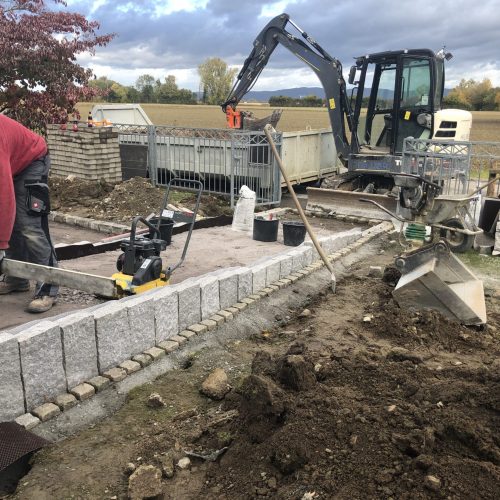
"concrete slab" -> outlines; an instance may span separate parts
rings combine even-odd
[[[201,294],[199,281],[197,282],[190,280],[186,280],[186,281],[177,285],[176,289],[178,293],[179,301],[179,330],[183,330],[193,324],[198,323],[201,319]]]
[[[246,297],[253,293],[252,282],[252,272],[248,267],[244,267],[238,270],[236,274],[238,278],[238,300],[241,300]]]
[[[133,353],[132,348],[134,345],[134,333],[130,329],[128,316],[126,310],[119,303],[111,302],[104,307],[99,308],[92,312],[95,322],[95,327],[97,344],[98,362],[99,374],[117,365],[124,360],[130,358]]]
[[[199,280],[200,287],[201,313],[201,319],[207,319],[217,312],[220,308],[219,281],[217,277],[209,275]]]
[[[280,260],[280,274],[279,278],[281,279],[286,277],[287,276],[292,272],[292,268],[293,258],[290,254],[285,256],[281,256],[279,262]]]
[[[153,305],[155,324],[155,335],[156,333],[155,343],[158,344],[177,334],[179,330],[178,319],[178,292],[173,287],[167,286],[156,293],[154,298]]]
[[[21,369],[18,344],[17,339],[13,336],[5,332],[0,334],[0,421],[9,421],[20,415],[24,414],[25,410],[23,389],[21,377]]]
[[[87,379],[98,375],[97,356],[97,350],[95,334],[95,324],[93,315],[82,312],[70,315],[63,319],[58,323],[61,328],[64,351],[64,360],[67,384],[68,389],[78,385]]]
[[[280,279],[281,258],[279,256],[278,258],[272,259],[268,264],[266,272],[266,286]]]
[[[252,271],[252,293],[256,293],[263,289],[266,285],[267,269],[267,265],[263,264],[259,264],[250,268]]]
[[[131,350],[132,355],[137,354],[155,345],[155,329],[154,302],[149,295],[140,295],[133,299],[126,302],[126,306],[130,330],[132,339]]]
[[[238,275],[233,272],[229,271],[219,278],[220,309],[225,309],[231,306],[238,301]],[[217,311],[213,311],[214,314]]]
[[[28,411],[37,406],[52,400],[60,393],[66,392],[67,386],[63,363],[63,352],[60,327],[46,321],[42,321],[37,325],[32,327],[17,336],[21,362],[21,366],[25,395],[26,407]]]

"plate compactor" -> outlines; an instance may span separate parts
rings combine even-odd
[[[6,258],[1,261],[0,273],[10,276],[46,282],[95,294],[107,298],[120,298],[128,295],[139,294],[155,288],[168,285],[171,275],[184,262],[199,207],[203,186],[200,181],[174,178],[167,186],[158,217],[148,220],[140,216],[133,219],[131,227],[130,237],[122,241],[120,247],[123,252],[117,259],[117,271],[111,278],[13,260]],[[180,260],[174,265],[164,267],[160,253],[170,244],[171,230],[175,222],[189,224],[189,229]],[[192,212],[188,211],[170,210],[169,196],[173,187],[189,188],[195,191],[196,196],[195,207]],[[149,228],[149,234],[138,234],[137,226],[141,222]]]

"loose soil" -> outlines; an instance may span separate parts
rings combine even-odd
[[[153,213],[158,213],[165,193],[165,188],[153,186],[148,179],[138,177],[113,185],[102,180],[94,181],[84,180],[71,177],[65,177],[52,176],[49,180],[51,192],[51,205],[54,210],[79,216],[128,224],[134,216],[139,215],[145,217]],[[218,196],[205,194],[202,198],[199,210],[199,215],[208,217],[233,213],[228,200]],[[169,202],[180,208],[194,209],[195,203],[195,195],[190,192],[175,190],[170,195]]]
[[[292,499],[369,498],[497,498],[500,485],[500,333],[500,310],[498,288],[487,296],[489,324],[485,330],[464,327],[430,312],[416,314],[400,310],[391,298],[392,285],[382,279],[367,277],[368,265],[391,265],[393,249],[354,265],[333,296],[327,288],[314,297],[304,295],[301,308],[276,317],[276,326],[247,339],[235,341],[193,354],[181,368],[131,392],[127,403],[116,415],[85,431],[36,454],[31,472],[21,481],[14,499],[77,498],[126,498],[128,479],[125,473],[126,463],[158,465],[183,456],[186,450],[202,454],[228,448],[213,462],[192,458],[191,470],[176,470],[173,478],[163,480],[164,499],[288,498]],[[215,367],[225,368],[233,389],[222,402],[214,402],[198,393],[203,379]],[[145,403],[152,392],[160,393],[167,406],[152,409]]]

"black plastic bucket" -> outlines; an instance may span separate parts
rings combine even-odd
[[[171,244],[172,234],[174,223],[173,219],[166,218],[162,218],[161,223],[159,228],[161,236],[161,239],[165,241],[167,246]],[[150,229],[149,232],[149,238],[159,238],[156,232]],[[152,218],[148,221],[156,227],[158,223],[158,218]]]
[[[282,223],[283,227],[283,232],[284,244],[287,246],[297,246],[303,243],[305,238],[306,232],[305,226],[303,222],[295,221],[287,221]]]
[[[268,220],[263,219],[255,218],[253,228],[253,239],[258,241],[269,242],[273,242],[277,240],[279,221],[278,219]]]

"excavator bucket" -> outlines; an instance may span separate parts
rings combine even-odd
[[[483,283],[451,252],[447,243],[443,240],[438,243],[411,252],[396,259],[396,266],[403,273],[393,293],[395,299],[401,307],[418,310],[427,309],[437,310],[446,317],[460,322],[466,325],[478,325],[486,323],[486,310],[484,296]]]
[[[274,110],[271,115],[269,115],[263,118],[256,118],[252,111],[241,111],[234,109],[230,106],[227,106],[226,111],[226,120],[229,128],[257,131],[262,131],[266,124],[271,124],[273,128],[276,128],[277,124],[281,117],[282,110]]]
[[[246,130],[258,131],[262,131],[267,124],[269,124],[274,128],[276,128],[282,114],[282,110],[274,110],[271,114],[263,118],[256,118],[251,111],[242,111],[243,119],[243,123],[242,128]]]
[[[380,220],[390,220],[391,216],[382,211],[374,205],[371,205],[365,202],[361,202],[360,199],[369,199],[375,201],[393,213],[396,212],[397,204],[397,199],[389,196],[332,189],[315,188],[309,187],[307,191],[308,200],[306,210],[319,213],[361,217]]]

